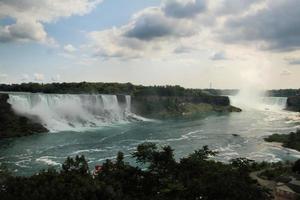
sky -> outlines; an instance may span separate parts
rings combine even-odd
[[[114,82],[150,85],[179,85],[190,88],[208,88],[211,83],[214,88],[228,89],[233,88],[242,88],[251,85],[264,89],[293,88],[300,88],[300,0],[160,0],[43,0],[0,0],[0,83],[12,83],[35,82],[41,83],[58,82]]]

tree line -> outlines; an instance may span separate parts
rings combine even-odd
[[[0,84],[0,91],[23,92],[41,93],[74,94],[87,93],[110,94],[127,94],[135,96],[152,96],[156,95],[161,96],[199,96],[208,95],[200,89],[186,89],[178,85],[174,86],[168,86],[170,85],[162,86],[150,86],[134,85],[130,83],[101,83],[81,82],[79,83],[50,83],[46,84],[34,83],[10,84]]]

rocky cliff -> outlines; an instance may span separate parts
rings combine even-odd
[[[48,130],[40,124],[29,118],[24,116],[20,116],[15,113],[12,109],[10,104],[7,101],[9,97],[7,94],[0,94],[0,139],[12,137],[17,137],[24,136],[36,133],[39,133],[48,132]]]
[[[141,97],[133,97],[132,102],[133,112],[140,115],[148,117],[164,117],[180,115],[189,115],[197,113],[210,112],[241,112],[241,109],[231,106],[229,98],[224,96],[174,96],[170,97],[162,96],[143,96]]]
[[[287,102],[287,110],[293,111],[300,112],[300,96],[291,96],[293,97],[288,97]]]

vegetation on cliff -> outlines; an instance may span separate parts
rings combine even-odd
[[[268,163],[269,167],[268,167],[259,174],[258,175],[259,177],[264,179],[266,180],[270,180],[274,181],[280,177],[283,176],[287,176],[294,175],[293,167],[295,164],[294,165],[291,163],[285,163],[280,162],[276,163]]]
[[[242,110],[231,106],[230,107],[230,102],[228,97],[222,96],[206,96],[190,97],[186,96],[182,97],[177,96],[175,97],[153,96],[149,96],[145,97],[132,97],[133,112],[143,116],[152,117],[162,117],[181,116],[190,115],[199,113],[212,112],[239,112]]]
[[[282,89],[278,90],[271,90],[267,91],[268,96],[281,97],[287,97],[300,95],[300,89]]]
[[[274,134],[264,139],[265,141],[270,142],[277,142],[282,143],[283,147],[294,149],[298,151],[300,151],[300,130],[295,131],[297,132],[292,132],[288,134]]]
[[[228,164],[215,161],[208,158],[216,154],[205,147],[196,151],[188,156],[177,161],[174,159],[172,147],[166,146],[159,148],[153,143],[146,143],[138,146],[136,151],[132,155],[142,168],[133,166],[125,162],[123,153],[119,152],[115,161],[110,160],[106,160],[98,174],[93,177],[89,171],[87,162],[84,157],[68,158],[62,166],[61,170],[48,169],[30,177],[15,177],[5,173],[0,173],[0,196],[4,199],[19,199],[21,196],[23,200],[46,200],[50,199],[79,200],[95,200],[99,199],[114,200],[172,200],[194,200],[198,199],[215,200],[252,200],[269,199],[268,192],[249,177],[249,173],[254,164],[246,159],[237,159]]]
[[[7,99],[9,98],[7,94],[0,94],[0,139],[4,138],[13,137],[17,137],[34,134],[35,133],[41,133],[48,132],[48,130],[40,124],[24,116],[20,116],[15,113],[14,112],[11,107],[11,105],[7,103]]]

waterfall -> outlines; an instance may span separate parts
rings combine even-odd
[[[282,109],[286,108],[287,102],[287,97],[264,97],[261,99],[263,104],[273,107],[277,108]]]
[[[129,95],[123,96],[125,95],[88,95],[82,94],[78,95],[64,94],[52,94],[10,93],[8,103],[10,103],[15,112],[31,117],[38,118],[43,125],[52,131],[57,131],[74,130],[105,126],[105,125],[114,123],[127,122],[133,119],[134,114],[131,113],[131,98]]]
[[[244,98],[238,95],[236,96],[229,96],[231,105],[240,107],[241,108],[245,109],[249,108],[251,109],[270,110],[282,110],[286,108],[287,102],[287,98],[285,97],[260,97]]]

